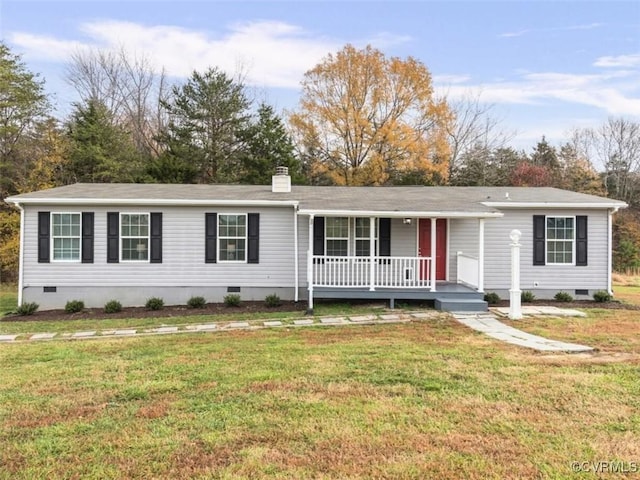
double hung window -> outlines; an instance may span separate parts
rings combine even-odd
[[[55,261],[80,261],[81,241],[81,213],[51,213],[52,237],[52,259]]]
[[[219,261],[224,262],[246,262],[247,258],[247,214],[218,214]]]
[[[327,217],[325,221],[325,227],[326,255],[331,256],[347,256],[349,251],[349,217]]]
[[[355,256],[369,256],[371,252],[370,251],[370,218],[358,217],[354,219],[355,241]],[[374,223],[374,254],[377,255],[378,243],[378,224],[377,219]]]
[[[575,242],[575,217],[552,217],[548,216],[546,219],[546,264],[573,264],[574,260]]]
[[[120,220],[121,256],[121,261],[149,261],[149,213],[120,213]]]

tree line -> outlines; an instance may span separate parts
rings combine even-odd
[[[616,267],[640,267],[640,124],[624,118],[611,118],[599,128],[575,129],[564,145],[551,146],[544,137],[527,153],[507,146],[514,135],[503,131],[487,105],[476,95],[453,101],[435,94],[430,71],[417,59],[390,57],[369,46],[360,50],[349,44],[304,74],[298,108],[279,115],[269,103],[256,100],[240,74],[234,77],[213,66],[203,72],[194,71],[186,81],[171,83],[164,72],[156,72],[145,58],[132,56],[125,52],[87,51],[73,55],[68,64],[66,79],[79,98],[66,118],[55,118],[41,76],[30,71],[19,55],[0,42],[0,268],[0,280],[14,280],[17,270],[19,215],[2,201],[9,195],[78,182],[233,183],[268,184],[276,166],[288,166],[295,184],[330,185],[478,185],[551,186],[622,199],[633,207],[616,219]]]

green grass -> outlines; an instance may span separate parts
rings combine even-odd
[[[618,300],[636,305],[640,305],[640,286],[627,286],[617,285],[613,287],[614,295],[614,299]]]
[[[0,318],[8,313],[13,312],[17,306],[17,286],[13,284],[0,284]]]
[[[571,461],[636,460],[640,457],[640,387],[637,360],[602,362],[573,355],[543,355],[498,342],[449,320],[390,325],[246,331],[79,342],[0,344],[0,363],[3,367],[0,397],[0,479],[65,478],[457,478],[585,478],[570,470]],[[619,352],[636,353],[640,324],[629,317],[624,324],[612,322],[620,312],[592,314],[582,326],[568,319],[539,324],[533,319],[527,327],[542,330],[551,336],[584,336],[605,329],[620,339]],[[595,347],[600,336],[590,338]]]

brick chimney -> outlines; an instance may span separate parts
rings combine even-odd
[[[272,176],[272,193],[291,193],[291,178],[288,173],[288,167],[282,166],[278,166],[276,169],[276,174]]]

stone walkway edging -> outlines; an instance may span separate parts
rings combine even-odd
[[[220,322],[204,324],[190,324],[178,326],[165,325],[153,328],[132,329],[128,328],[101,330],[90,330],[73,332],[20,334],[0,335],[0,343],[30,343],[59,340],[74,340],[72,341],[139,337],[147,336],[191,333],[218,332],[275,328],[331,327],[353,325],[368,325],[398,323],[405,323],[418,320],[434,319],[442,316],[443,312],[433,311],[426,312],[410,312],[399,314],[379,314],[331,317],[322,317],[293,319],[288,322],[269,320],[257,320],[250,323],[246,321],[238,322]]]

